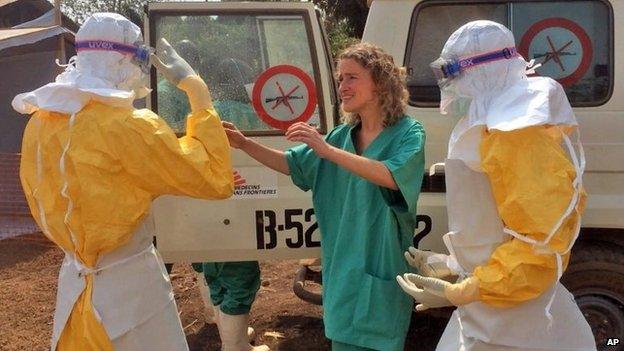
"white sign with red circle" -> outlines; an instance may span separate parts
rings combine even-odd
[[[304,122],[309,120],[313,114],[317,103],[315,86],[311,77],[302,70],[294,66],[288,65],[279,65],[269,68],[260,74],[254,85],[252,95],[252,104],[257,114],[264,122],[273,127],[278,129],[285,130],[291,125],[297,122]]]
[[[529,60],[534,59],[543,65],[536,70],[541,75],[551,77],[564,86],[572,85],[581,79],[589,68],[592,60],[593,52],[590,38],[582,27],[569,19],[561,18],[548,18],[535,23],[527,31],[523,36],[518,49],[521,55]]]

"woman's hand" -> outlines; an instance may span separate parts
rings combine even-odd
[[[240,149],[259,162],[270,168],[286,175],[289,175],[289,168],[285,153],[282,151],[269,148],[257,142],[250,138],[245,137],[237,128],[234,124],[226,121],[222,121],[222,125],[228,138],[229,143],[232,148]]]
[[[226,121],[222,121],[222,125],[226,133],[230,146],[237,149],[242,149],[243,145],[247,142],[247,138],[240,132],[234,124]]]
[[[313,149],[317,156],[332,162],[357,175],[375,184],[394,190],[398,190],[398,187],[392,175],[386,166],[382,162],[357,155],[333,146],[327,143],[314,127],[302,122],[298,122],[289,127],[285,134],[288,141],[303,142]]]
[[[322,158],[327,158],[332,150],[332,146],[327,143],[315,127],[309,125],[303,122],[299,122],[290,126],[286,132],[286,140],[297,142],[302,142],[306,144],[311,148],[312,148],[317,155]]]

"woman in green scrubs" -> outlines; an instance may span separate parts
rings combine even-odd
[[[373,45],[362,43],[348,48],[339,56],[338,67],[339,91],[344,122],[323,138],[315,128],[305,123],[294,123],[286,132],[287,140],[304,143],[284,152],[272,149],[243,136],[233,124],[223,121],[231,146],[242,150],[266,166],[290,176],[295,184],[305,191],[312,190],[315,211],[322,237],[323,293],[325,334],[332,342],[332,350],[372,350],[395,351],[403,350],[405,338],[409,325],[412,303],[395,282],[394,277],[409,270],[402,253],[410,246],[416,224],[416,207],[424,171],[424,151],[425,133],[420,123],[404,114],[408,95],[405,85],[405,70],[394,65],[392,57]]]

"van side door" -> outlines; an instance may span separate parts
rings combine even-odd
[[[232,122],[247,136],[271,148],[283,150],[296,145],[285,140],[284,131],[292,122],[303,121],[315,126],[324,135],[335,126],[336,100],[328,52],[313,3],[263,3],[205,2],[173,3],[149,3],[147,29],[150,45],[154,46],[159,38],[165,37],[196,70],[209,86],[215,107],[222,120]],[[319,257],[320,235],[312,207],[311,194],[299,190],[289,178],[260,164],[239,150],[232,149],[236,193],[230,199],[215,201],[163,195],[154,202],[153,213],[158,248],[166,262],[236,261],[275,258],[300,258]],[[188,108],[186,96],[153,70],[151,80],[152,91],[147,105],[164,118],[177,133],[183,136]]]

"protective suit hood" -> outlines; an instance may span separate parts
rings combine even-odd
[[[522,56],[518,55],[508,59],[500,60],[476,66],[463,72],[448,85],[441,90],[441,100],[440,109],[443,114],[450,113],[464,117],[468,128],[475,125],[486,125],[488,129],[494,129],[508,131],[536,125],[552,124],[577,125],[573,112],[562,87],[556,81],[546,77],[527,77],[526,70],[531,64],[526,62]],[[445,59],[464,58],[515,46],[513,34],[505,26],[491,21],[480,20],[467,23],[452,34],[444,46],[440,56]]]
[[[145,76],[138,65],[132,62],[132,56],[115,51],[99,50],[79,51],[77,55],[71,58],[63,73],[59,74],[53,83],[47,84],[33,91],[17,95],[12,102],[13,108],[20,113],[31,114],[40,109],[56,112],[70,114],[78,112],[91,100],[96,100],[112,106],[131,107],[133,100],[146,96],[149,91],[145,86],[144,80]],[[96,13],[87,19],[75,35],[76,42],[92,40],[99,40],[118,43],[126,45],[135,45],[142,40],[140,28],[121,15],[113,13]]]

